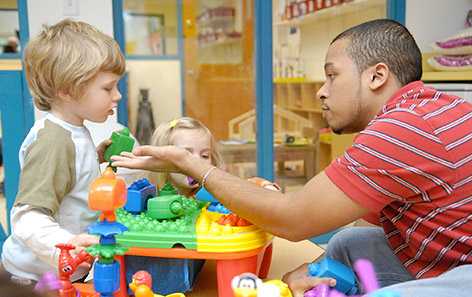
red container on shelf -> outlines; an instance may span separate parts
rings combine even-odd
[[[285,14],[284,14],[286,19],[289,20],[293,18],[292,13],[292,7],[289,3],[287,6],[286,4],[285,10]]]
[[[315,11],[322,9],[325,7],[324,4],[324,0],[314,0],[315,3],[314,7],[315,5]]]
[[[298,6],[299,15],[302,16],[303,16],[309,13],[308,10],[308,1],[300,1],[302,2],[297,2]]]
[[[291,4],[290,4],[292,12],[292,18],[295,18],[300,16],[300,12],[299,10],[298,3],[296,2]]]
[[[315,7],[316,3],[315,5],[316,0],[306,0],[307,9],[307,13],[309,14],[315,12],[316,8],[315,10],[316,5]]]

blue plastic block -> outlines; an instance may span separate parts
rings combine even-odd
[[[156,187],[147,180],[148,179],[143,178],[138,180],[134,182],[128,187],[127,196],[127,201],[124,207],[125,210],[134,214],[137,214],[146,211],[147,205],[147,200],[151,198],[156,196],[157,192]]]
[[[113,296],[113,292],[119,289],[120,279],[119,277],[120,273],[120,268],[119,263],[116,261],[110,264],[107,264],[96,262],[94,266],[94,285],[95,291],[101,294],[101,296]]]
[[[140,270],[145,270],[151,274],[153,282],[153,290],[155,294],[167,295],[178,292],[182,292],[183,293],[191,290],[198,274],[201,270],[205,261],[204,260],[182,259],[174,259],[153,257],[135,256],[125,256],[125,262],[127,283],[131,283],[133,274]],[[129,291],[130,295],[133,292]]]
[[[357,291],[355,274],[350,268],[343,264],[335,260],[329,258],[325,258],[319,262],[308,264],[308,274],[313,277],[326,278],[331,278],[336,279],[336,284],[335,289],[343,293],[349,295],[354,295]]]
[[[107,237],[110,236],[121,234],[126,231],[128,231],[128,228],[124,225],[118,222],[109,222],[105,220],[105,221],[93,223],[87,228],[89,234],[93,234]]]
[[[209,192],[203,187],[199,189],[195,195],[195,197],[197,200],[214,203],[219,203],[219,201]]]
[[[228,214],[232,212],[229,210],[224,206],[220,203],[218,202],[213,202],[207,207],[208,211],[210,211],[215,212],[223,214]]]
[[[103,236],[100,236],[99,243],[101,245],[115,245],[116,243],[116,239],[114,235],[105,236],[101,235]]]

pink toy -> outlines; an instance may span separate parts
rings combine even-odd
[[[364,291],[369,293],[379,289],[379,287],[377,279],[375,273],[374,268],[371,262],[367,260],[363,259],[360,259],[354,263],[354,268],[361,283],[363,285]]]
[[[358,259],[354,264],[354,269],[357,275],[364,290],[368,294],[374,292],[379,289],[379,287],[374,268],[372,264],[369,260],[363,259]],[[325,284],[321,284],[304,293],[304,297],[347,297],[347,296],[334,289],[332,289]],[[375,297],[400,297],[399,293],[392,291],[383,291],[379,293],[374,293]],[[367,295],[350,295],[353,297],[362,297]]]
[[[58,291],[58,290],[62,289],[62,287],[61,283],[55,274],[51,272],[46,272],[38,281],[35,286],[34,289],[36,292],[43,293],[54,291]]]

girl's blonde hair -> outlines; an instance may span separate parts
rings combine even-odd
[[[125,72],[125,60],[116,41],[87,23],[66,19],[52,26],[45,26],[39,34],[29,42],[24,51],[24,57],[25,73],[34,102],[38,109],[46,111],[51,109],[51,104],[58,100],[58,91],[67,92],[73,99],[78,99],[83,95],[85,87],[100,72],[111,72],[120,76]]]
[[[151,141],[151,145],[158,146],[163,146],[172,145],[171,141],[173,133],[178,130],[183,129],[189,129],[202,130],[210,136],[210,153],[212,164],[213,165],[219,168],[223,168],[223,160],[216,146],[216,142],[212,134],[208,128],[201,122],[195,119],[188,117],[183,117],[181,118],[175,119],[169,122],[165,122],[159,125],[154,132]],[[160,189],[168,179],[168,173],[151,173],[149,177],[152,183],[157,184]]]

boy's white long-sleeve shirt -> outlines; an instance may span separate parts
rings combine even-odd
[[[98,158],[89,131],[83,126],[72,126],[49,113],[45,118],[36,122],[25,139],[20,150],[20,162],[21,170],[19,191],[10,217],[12,229],[12,233],[5,242],[2,255],[2,264],[8,272],[20,278],[38,280],[46,271],[56,271],[59,252],[54,246],[58,243],[66,243],[75,235],[86,232],[86,227],[97,219],[97,213],[90,210],[87,201],[90,183],[99,175]]]

